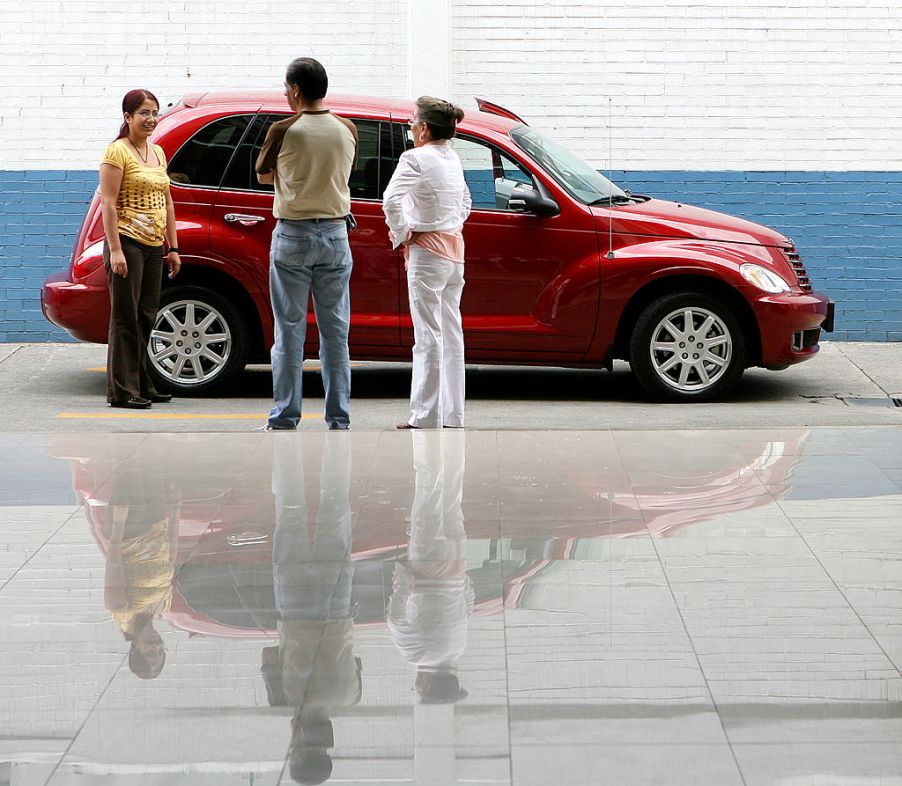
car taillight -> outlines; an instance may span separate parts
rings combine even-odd
[[[87,278],[99,268],[103,268],[103,241],[98,241],[90,245],[77,255],[72,264],[72,278],[73,282],[81,281]]]

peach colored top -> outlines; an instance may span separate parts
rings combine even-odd
[[[436,255],[453,262],[463,264],[465,260],[464,255],[464,241],[461,231],[432,231],[420,233],[412,243]],[[405,247],[405,260],[407,257],[407,247]]]

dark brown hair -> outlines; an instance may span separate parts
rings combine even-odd
[[[456,124],[464,118],[464,113],[461,108],[447,101],[429,96],[422,96],[416,100],[417,118],[427,124],[432,140],[451,139],[456,133]]]
[[[128,92],[122,99],[122,113],[133,114],[138,110],[145,100],[152,100],[157,106],[158,111],[160,106],[159,100],[150,91],[142,89],[136,89]],[[123,122],[119,129],[119,133],[116,139],[122,139],[128,135],[128,126],[127,122]]]
[[[328,79],[326,71],[320,62],[312,58],[302,57],[294,60],[288,65],[285,81],[290,85],[297,86],[306,101],[315,101],[325,97],[328,87]]]

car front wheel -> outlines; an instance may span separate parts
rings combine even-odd
[[[738,383],[747,363],[746,342],[741,325],[725,304],[706,294],[691,292],[682,292],[661,297],[647,306],[636,322],[630,345],[630,364],[640,383],[656,399],[674,401],[705,401],[722,397]]]
[[[177,286],[164,290],[148,347],[152,373],[158,386],[177,394],[206,394],[221,389],[235,378],[243,369],[247,360],[248,348],[247,330],[243,318],[237,309],[220,295],[204,288],[193,286]]]

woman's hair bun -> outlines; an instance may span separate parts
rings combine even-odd
[[[428,96],[422,96],[416,101],[418,115],[430,128],[433,138],[440,139],[453,137],[456,123],[464,119],[464,111],[459,107],[448,101]]]

